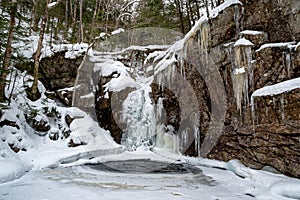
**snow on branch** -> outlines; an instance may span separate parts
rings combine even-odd
[[[47,6],[48,9],[50,9],[56,6],[60,1],[56,1],[56,2],[49,3]]]

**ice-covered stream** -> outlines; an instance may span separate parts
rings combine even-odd
[[[7,200],[38,200],[45,199],[49,200],[82,199],[93,200],[97,199],[110,200],[130,200],[145,199],[149,200],[168,199],[201,200],[236,200],[240,199],[247,200],[259,199],[266,200],[278,200],[299,199],[299,180],[288,178],[281,175],[277,175],[261,171],[255,171],[241,166],[235,162],[227,163],[207,161],[206,165],[212,165],[208,167],[196,164],[187,164],[191,167],[183,167],[183,165],[177,165],[178,169],[193,169],[181,172],[171,173],[148,173],[120,172],[105,170],[85,165],[51,169],[35,170],[29,172],[19,179],[6,183],[0,185],[0,199]],[[139,164],[143,163],[151,166],[151,162],[143,160],[139,160]],[[211,166],[218,167],[227,166],[228,170],[217,168],[212,168]],[[135,161],[131,160],[131,166],[136,169]],[[156,166],[159,162],[153,162],[152,164]]]

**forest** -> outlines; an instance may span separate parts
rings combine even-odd
[[[193,200],[254,200],[289,200],[300,199],[300,7],[300,0],[71,0],[0,0],[0,199],[9,200],[37,199],[112,200],[118,199],[147,200],[176,199]]]

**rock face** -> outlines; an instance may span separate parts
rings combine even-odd
[[[77,74],[77,70],[82,61],[83,56],[79,56],[75,58],[65,58],[66,51],[60,51],[55,53],[50,57],[46,57],[41,59],[40,64],[40,79],[45,86],[47,91],[54,92],[56,98],[57,98],[67,106],[71,106],[72,100],[72,89],[69,89],[74,86],[75,81]]]
[[[229,7],[214,18],[207,22],[203,22],[189,40],[201,48],[196,52],[192,50],[187,53],[187,58],[182,62],[177,62],[177,70],[182,69],[185,78],[193,89],[198,100],[197,104],[189,103],[190,107],[197,107],[200,112],[199,123],[200,139],[193,140],[188,148],[183,149],[183,153],[194,156],[200,156],[195,144],[201,143],[205,152],[200,152],[201,155],[210,158],[227,161],[234,159],[238,159],[246,165],[259,170],[265,166],[271,166],[281,172],[291,176],[300,177],[300,145],[299,136],[300,118],[299,89],[288,90],[275,95],[270,94],[254,97],[251,103],[251,95],[257,90],[264,87],[299,77],[300,57],[300,49],[295,41],[299,41],[300,32],[299,28],[300,14],[300,6],[297,0],[287,2],[283,1],[259,0],[251,1],[241,1],[244,5],[238,4]],[[178,99],[167,88],[161,93],[159,85],[152,84],[152,96],[153,102],[157,101],[158,96],[164,97],[163,105],[166,112],[166,125],[172,125],[176,129],[185,121],[181,118],[183,110],[178,105]],[[98,113],[100,117],[100,124],[105,127],[112,124],[110,120],[112,115],[108,99],[107,102],[100,101]],[[121,130],[107,127],[112,133],[117,142],[121,139]],[[195,52],[200,59],[200,65],[205,66],[199,69],[191,60],[195,56]],[[212,126],[219,126],[214,121],[222,122],[223,126],[214,132],[210,130]],[[221,78],[224,88],[217,86],[217,80]],[[212,112],[221,113],[224,107],[226,107],[224,115],[217,116]],[[188,104],[190,95],[185,93],[186,97],[184,103]],[[102,79],[99,88],[110,80]],[[225,91],[224,99],[220,101],[221,90]],[[217,68],[217,74],[213,73],[212,68]],[[213,141],[207,144],[207,140]],[[142,64],[144,59],[140,58]],[[170,119],[174,119],[170,124]]]
[[[222,160],[239,159],[246,165],[260,170],[264,166],[271,166],[283,173],[294,176],[300,177],[300,150],[299,131],[300,121],[299,116],[300,112],[299,105],[299,89],[288,90],[275,95],[271,94],[255,97],[252,103],[253,113],[250,100],[253,92],[266,86],[276,84],[291,79],[299,77],[299,49],[294,41],[299,41],[300,1],[256,1],[240,1],[244,4],[229,7],[217,17],[212,19],[210,23],[199,28],[198,37],[203,41],[203,32],[208,31],[209,39],[206,43],[208,48],[208,56],[218,68],[224,82],[226,92],[227,108],[223,131],[214,147],[206,156],[210,158]],[[211,102],[200,100],[206,96],[200,83],[194,89],[200,101],[199,108],[209,110],[209,117],[211,112]],[[244,37],[254,44],[248,51],[245,46],[240,51],[235,43],[239,37]],[[208,116],[202,112],[200,120],[201,137],[205,139],[208,121],[202,116]],[[190,73],[190,79],[204,82],[194,74]],[[216,94],[210,92],[211,98]],[[199,44],[203,48],[203,42]]]
[[[205,147],[207,139],[213,141],[210,148],[206,148],[206,153],[200,152],[205,157],[227,161],[238,158],[243,164],[259,170],[265,166],[270,166],[285,174],[300,178],[300,89],[296,88],[275,94],[270,93],[262,96],[254,96],[251,102],[251,95],[260,88],[300,77],[300,46],[295,44],[300,41],[300,0],[285,1],[263,0],[240,0],[242,4],[237,4],[230,6],[213,18],[200,24],[189,40],[201,48],[195,53],[202,58],[198,61],[205,67],[197,70],[195,63],[190,63],[188,57],[182,62],[176,62],[179,71],[183,72],[185,78],[191,86],[198,100],[197,105],[190,102],[189,107],[197,108],[200,112],[199,123],[200,139],[194,140],[182,153],[194,156],[199,156],[196,146],[199,142]],[[103,86],[110,81],[113,75],[101,77],[93,77],[93,81],[97,88],[96,95],[88,95],[94,91],[89,83],[82,83],[82,90],[86,91],[86,96],[82,98],[78,96],[81,109],[90,102],[87,111],[94,106],[97,110],[92,115],[99,120],[101,126],[109,130],[116,141],[120,143],[122,136],[121,128],[114,121],[113,112],[111,108],[111,99],[112,93],[105,94]],[[152,84],[152,99],[155,103],[159,96],[164,97],[163,105],[166,111],[166,125],[171,125],[177,129],[183,121],[181,117],[183,111],[178,105],[178,101],[172,92],[166,89],[161,93],[160,85]],[[57,69],[48,69],[43,72],[49,81],[48,88],[57,89],[56,80],[63,79],[63,84],[58,84],[68,87],[70,82],[75,79],[76,74],[68,74],[69,79],[59,76],[65,73],[58,70],[75,73],[80,61],[75,59],[72,64],[62,67],[58,66],[65,61],[58,59]],[[132,58],[132,53],[127,60],[119,60],[129,66],[132,59],[139,59],[139,63],[144,63],[145,56]],[[224,125],[213,134],[209,133],[211,126],[217,125],[214,121],[220,122]],[[224,115],[216,116],[212,113],[221,113],[224,106],[226,109]],[[219,78],[224,88],[216,86]],[[186,94],[185,104],[189,104],[189,94]],[[216,67],[218,74],[212,73],[211,69]],[[220,94],[225,91],[224,98],[220,101]],[[186,54],[192,58],[194,51]],[[86,65],[93,68],[93,62]],[[47,66],[47,59],[43,65]],[[129,92],[123,92],[125,96]],[[242,37],[245,40],[239,41]],[[213,110],[217,108],[221,110]]]

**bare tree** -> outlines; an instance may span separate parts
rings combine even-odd
[[[84,38],[83,29],[82,13],[83,11],[83,0],[79,0],[79,8],[80,12],[79,17],[80,23],[79,21],[80,25],[79,23],[80,32],[79,30],[80,34],[80,38],[79,36],[80,43],[83,43]]]
[[[68,24],[69,10],[69,5],[68,0],[66,0],[65,3],[65,39],[68,35],[69,23]]]
[[[100,6],[101,2],[101,0],[96,0],[94,11],[92,21],[93,25],[95,23],[96,17],[99,11]]]
[[[132,17],[131,6],[139,1],[138,0],[130,0],[126,1],[119,1],[114,8],[115,8],[115,11],[113,12],[117,13],[115,21],[115,29],[117,29],[119,28],[119,24],[122,18],[123,17],[127,16]]]
[[[6,45],[6,49],[4,55],[4,61],[1,73],[0,86],[0,101],[3,101],[5,98],[5,94],[6,76],[7,76],[10,64],[12,52],[12,43],[14,35],[14,30],[16,21],[15,19],[17,12],[17,0],[12,0],[10,6],[9,14],[10,16],[10,22],[8,36]]]
[[[44,37],[44,35],[48,18],[49,13],[49,9],[53,7],[52,6],[51,4],[50,6],[51,0],[46,0],[45,12],[44,13],[42,20],[42,22],[39,34],[38,46],[34,57],[34,75],[33,73],[34,78],[31,90],[31,95],[28,96],[33,100],[37,100],[40,96],[38,89],[38,85],[39,67],[41,54],[42,48],[42,44]],[[58,4],[61,1],[56,1],[58,2],[52,2]]]
[[[175,4],[177,8],[177,11],[180,22],[180,25],[181,33],[185,34],[183,33],[185,33],[184,20],[183,15],[184,17],[183,11],[183,7],[182,2],[184,1],[179,0],[175,0]]]

